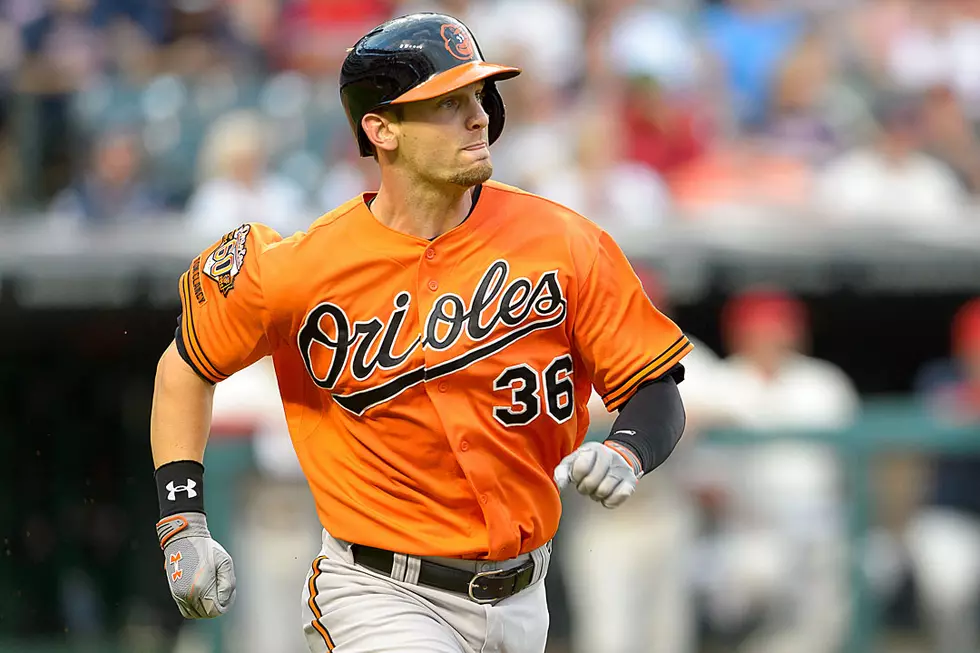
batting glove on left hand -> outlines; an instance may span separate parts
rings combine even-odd
[[[563,459],[554,471],[554,479],[560,491],[571,482],[581,494],[586,495],[610,509],[619,506],[634,493],[638,478],[632,467],[622,455],[610,447],[598,442],[587,442]]]
[[[163,549],[171,594],[184,617],[191,619],[213,618],[225,613],[231,607],[236,595],[236,578],[232,559],[225,549],[211,537],[204,514],[197,512],[188,512],[167,517],[157,524],[157,532]]]

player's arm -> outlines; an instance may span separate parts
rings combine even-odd
[[[585,494],[611,508],[616,507],[632,495],[637,481],[667,459],[681,438],[686,422],[686,415],[674,375],[668,374],[643,384],[622,406],[613,424],[610,434],[602,444],[591,442],[585,444],[564,459],[556,470],[555,479],[561,489],[572,481],[580,493]]]
[[[151,446],[155,470],[170,462],[185,460],[202,462],[210,428],[212,402],[215,385],[201,377],[179,354],[176,343],[172,342],[161,357],[156,370],[150,429]]]
[[[604,444],[614,449],[626,458],[638,478],[654,469],[664,462],[673,451],[682,436],[686,422],[686,414],[675,377],[683,370],[673,372],[641,385],[633,396],[623,404]]]
[[[210,618],[225,613],[235,597],[235,576],[231,556],[210,536],[205,509],[204,453],[210,429],[214,384],[272,352],[274,344],[273,330],[263,283],[261,255],[270,244],[279,240],[278,234],[260,225],[243,225],[203,252],[180,278],[181,313],[175,338],[158,362],[152,406],[150,436],[160,513],[157,530],[166,565],[171,592],[182,614],[188,618]]]
[[[576,299],[573,330],[576,347],[607,409],[619,411],[609,437],[602,443],[586,443],[564,458],[554,473],[559,487],[573,482],[579,491],[609,507],[616,507],[631,495],[639,478],[664,462],[679,441],[686,419],[677,384],[684,379],[681,360],[693,347],[677,326],[652,305],[625,256],[608,234],[602,233],[591,261],[583,276]]]

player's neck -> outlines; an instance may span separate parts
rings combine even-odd
[[[414,183],[401,183],[397,180],[383,180],[377,195],[370,208],[375,217],[382,223],[394,230],[423,239],[432,239],[452,229],[462,223],[470,211],[472,203],[472,188],[435,188],[426,184]]]

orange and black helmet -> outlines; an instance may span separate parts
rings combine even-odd
[[[517,68],[487,63],[469,29],[460,21],[448,15],[432,13],[417,13],[393,19],[375,28],[359,40],[348,53],[341,70],[340,85],[341,98],[359,147],[361,156],[372,156],[375,150],[360,125],[364,115],[386,106],[434,98],[480,80],[485,80],[483,105],[489,116],[488,139],[491,144],[498,138],[503,128],[505,116],[504,104],[493,82],[517,76],[521,71]]]

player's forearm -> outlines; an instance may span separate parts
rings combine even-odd
[[[158,468],[165,463],[180,460],[202,461],[210,427],[214,386],[201,378],[185,363],[172,343],[160,359],[157,369],[152,405],[150,435],[154,466]]]
[[[612,432],[605,442],[626,445],[629,451],[637,457],[643,472],[648,473],[664,462],[672,452],[683,434],[686,423],[686,413],[674,378],[666,376],[658,381],[642,385],[622,408],[612,427]]]

